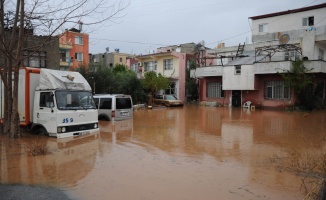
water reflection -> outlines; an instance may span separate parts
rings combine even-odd
[[[76,138],[70,138],[60,139],[38,136],[30,136],[13,140],[5,137],[1,137],[1,169],[0,183],[13,184],[41,184],[65,187],[71,187],[76,185],[77,181],[85,177],[93,169],[99,145],[99,133],[93,135]],[[34,143],[41,144],[46,144],[52,152],[51,154],[42,156],[31,156],[27,153],[27,149]]]
[[[290,172],[275,170],[270,164],[270,158],[274,155],[283,155],[294,149],[300,151],[319,152],[320,148],[325,146],[325,140],[320,139],[325,136],[326,124],[326,112],[320,111],[309,113],[297,113],[277,111],[261,110],[250,111],[237,108],[223,108],[192,106],[188,105],[182,108],[163,108],[148,110],[135,110],[133,119],[115,122],[100,121],[100,134],[82,139],[76,139],[69,141],[58,142],[52,138],[41,137],[37,139],[45,142],[57,149],[51,155],[36,157],[27,157],[25,146],[31,143],[35,138],[24,138],[7,142],[2,139],[1,148],[1,183],[51,184],[66,188],[72,197],[79,199],[219,199],[260,199],[264,198],[275,199],[302,199],[305,195],[304,191],[300,191],[301,178]]]

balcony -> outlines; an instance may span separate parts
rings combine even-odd
[[[300,41],[299,40],[299,38],[303,37],[303,36],[307,31],[308,27],[305,28],[296,30],[295,30],[279,32],[274,32],[261,34],[261,33],[256,35],[252,35],[252,42],[255,43],[271,41],[278,41],[281,35],[284,34],[288,34],[290,37],[292,41],[291,43],[297,43],[293,41],[296,40]],[[317,37],[316,41],[318,41],[318,37],[323,36],[325,37],[326,33],[326,26],[321,26],[319,27],[314,27],[315,35]]]
[[[63,67],[67,67],[71,66],[71,62],[69,58],[61,58],[60,61],[60,66]]]
[[[280,72],[280,73],[291,69],[292,65],[291,61],[283,61],[279,62],[268,62],[256,63],[252,66],[254,67],[253,73],[256,74],[276,74],[274,73]]]
[[[312,73],[326,73],[326,61],[318,60],[319,61],[315,60],[317,61],[306,61],[304,62],[304,66],[308,69],[313,69],[309,72]]]
[[[252,66],[254,67],[253,73],[256,74],[274,74],[278,72],[282,72],[287,71],[292,69],[292,65],[291,61],[282,61],[278,62],[272,62],[256,63]],[[311,61],[306,61],[304,62],[304,66],[308,69],[313,69],[308,73],[326,73],[326,63],[325,61],[317,60],[313,60]]]
[[[72,49],[72,45],[71,42],[67,42],[65,43],[60,43],[59,46],[60,49]]]
[[[204,77],[217,76],[222,76],[223,74],[223,66],[211,66],[207,67],[204,67],[198,68],[195,70],[191,70],[190,75],[193,78],[197,77],[198,78]]]

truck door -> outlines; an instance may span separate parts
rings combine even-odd
[[[56,126],[57,122],[56,117],[56,110],[54,107],[54,96],[52,92],[40,92],[39,101],[39,106],[35,108],[36,110],[36,115],[37,121],[35,122],[41,124],[47,129],[48,133],[56,133]]]

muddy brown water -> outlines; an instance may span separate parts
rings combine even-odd
[[[91,199],[178,199],[186,199],[190,200],[207,199],[303,199],[307,193],[302,187],[302,177],[293,170],[284,170],[273,165],[272,161],[275,156],[287,154],[293,150],[316,153],[325,146],[326,114],[325,110],[317,111],[310,113],[261,110],[250,111],[237,108],[223,108],[192,106],[188,105],[182,108],[159,108],[151,110],[138,110],[134,112],[134,119],[116,122],[100,121],[100,133],[83,137],[60,139],[37,136],[31,136],[15,139],[0,137],[1,154],[0,165],[0,184],[11,184],[46,185],[62,188],[71,198],[84,200]],[[45,144],[51,149],[52,153],[44,156],[30,156],[27,151],[33,143]]]

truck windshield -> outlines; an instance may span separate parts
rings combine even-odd
[[[92,94],[91,92],[83,91],[56,91],[56,104],[58,109],[61,110],[79,110],[92,109],[96,109],[95,104],[93,100]]]

